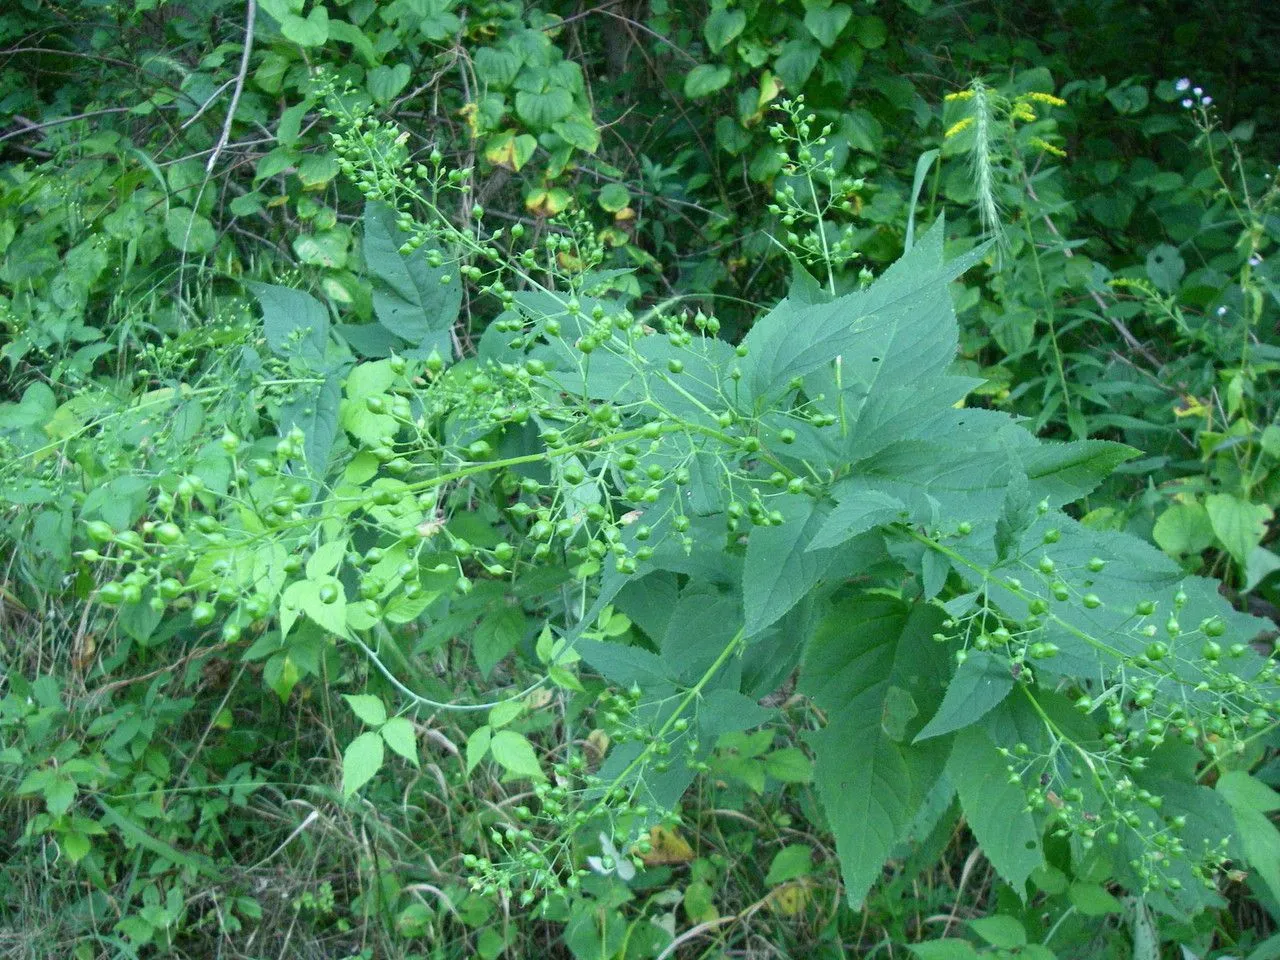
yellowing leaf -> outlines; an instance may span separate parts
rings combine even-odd
[[[803,911],[812,899],[811,882],[806,877],[780,886],[774,889],[769,896],[768,903],[770,910],[782,916],[795,916]]]
[[[651,847],[650,852],[641,854],[641,858],[645,865],[650,867],[667,864],[680,864],[687,863],[694,859],[694,852],[690,844],[679,835],[675,830],[658,825],[651,828],[649,835]]]
[[[493,165],[518,172],[532,156],[536,147],[536,139],[528,134],[517,134],[512,130],[506,130],[489,139],[484,152],[485,159]]]
[[[572,202],[572,195],[562,188],[536,189],[527,196],[525,203],[526,209],[531,213],[540,217],[552,217],[564,211]]]

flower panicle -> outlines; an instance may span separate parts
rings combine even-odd
[[[1067,155],[1065,150],[1047,141],[1040,137],[1033,137],[1028,140],[1030,145],[1038,149],[1043,152],[1058,158],[1065,158]]]

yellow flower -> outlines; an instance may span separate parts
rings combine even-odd
[[[974,97],[974,92],[971,88],[945,95],[944,101],[949,102],[965,101]]]
[[[1035,147],[1044,152],[1060,158],[1066,157],[1066,152],[1060,148],[1038,137],[1034,137],[1029,140],[1030,145]]]
[[[1033,92],[1024,95],[1025,99],[1053,106],[1066,106],[1066,101],[1051,94],[1039,92]]]
[[[1015,104],[1011,112],[1012,119],[1031,122],[1037,119],[1036,115],[1026,103],[1020,101]]]
[[[944,139],[948,139],[962,132],[974,123],[972,116],[964,118],[951,126],[944,134]]]

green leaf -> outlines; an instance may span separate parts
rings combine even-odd
[[[485,725],[477,729],[468,738],[466,748],[467,772],[469,776],[478,765],[488,755],[493,732],[491,726]]]
[[[987,651],[973,651],[959,667],[947,688],[943,701],[937,712],[916,737],[918,741],[953,732],[975,723],[1004,699],[1014,686],[1009,663]]]
[[[1081,915],[1095,917],[1123,913],[1124,905],[1099,884],[1078,882],[1072,884],[1069,891],[1069,899]]]
[[[979,955],[970,943],[957,938],[942,938],[937,940],[907,945],[909,949],[921,960],[978,960]]]
[[[1031,814],[1025,811],[1026,797],[1023,785],[1010,783],[1005,761],[999,754],[996,746],[981,728],[970,726],[956,735],[947,771],[959,794],[961,805],[969,826],[987,858],[999,873],[1021,897],[1025,897],[1026,879],[1044,862],[1039,833]]]
[[[786,783],[809,783],[813,777],[813,763],[803,750],[797,747],[789,747],[767,753],[764,757],[765,772],[779,781]]]
[[[367,83],[370,94],[378,104],[388,104],[407,86],[411,76],[411,67],[404,62],[393,67],[387,66],[376,66],[368,72]]]
[[[752,637],[777,621],[813,588],[830,566],[836,555],[833,550],[809,550],[811,541],[825,523],[826,517],[817,510],[815,502],[807,497],[787,499],[780,506],[786,522],[777,526],[756,527],[750,534],[742,576],[744,615],[744,637]]]
[[[569,90],[558,86],[549,86],[542,90],[521,90],[516,93],[515,100],[516,114],[535,131],[549,130],[556,123],[564,120],[573,112],[575,105],[574,97]]]
[[[1240,844],[1248,864],[1274,900],[1280,901],[1280,832],[1265,814],[1280,808],[1280,795],[1265,785],[1240,771],[1232,771],[1222,776],[1215,789],[1224,797],[1234,813]]]
[[[471,54],[477,78],[480,82],[498,90],[504,90],[512,85],[523,63],[521,56],[515,51],[503,48],[481,47]]]
[[[774,71],[787,90],[796,91],[802,90],[809,77],[821,58],[822,49],[818,44],[808,40],[791,40],[784,45],[774,64]]]
[[[1242,566],[1247,563],[1248,557],[1266,534],[1267,526],[1273,515],[1272,509],[1264,504],[1257,504],[1242,500],[1230,494],[1215,494],[1208,497],[1205,505],[1214,533],[1231,556]]]
[[[608,212],[616,213],[624,209],[630,204],[631,198],[630,192],[624,185],[616,183],[610,183],[602,188],[598,198],[598,202],[602,209]]]
[[[416,766],[418,765],[418,756],[416,734],[412,721],[405,717],[392,717],[378,731],[386,744],[391,750]]]
[[[185,253],[207,253],[212,251],[217,241],[217,235],[210,221],[202,215],[184,207],[174,207],[168,211],[165,221],[166,235],[174,248]]]
[[[704,34],[710,52],[718,54],[742,33],[747,21],[746,13],[740,9],[721,9],[713,10],[704,25]]]
[[[413,344],[425,355],[435,348],[444,356],[451,353],[449,331],[457,319],[461,305],[462,289],[457,270],[444,266],[435,269],[428,264],[428,250],[421,248],[409,253],[400,252],[408,237],[397,228],[395,212],[381,203],[371,202],[365,206],[364,219],[365,234],[364,247],[366,263],[376,278],[373,297],[374,310],[382,326]]]
[[[1148,253],[1146,260],[1146,271],[1151,282],[1163,292],[1169,294],[1175,292],[1185,272],[1185,263],[1177,247],[1167,244],[1159,244]]]
[[[349,798],[374,776],[382,766],[384,757],[384,741],[378,732],[370,731],[362,734],[350,743],[344,752],[342,764],[342,790],[344,798]]]
[[[1215,534],[1207,510],[1199,502],[1175,503],[1163,512],[1157,520],[1152,531],[1153,538],[1163,551],[1174,556],[1199,553],[1215,543]]]
[[[831,47],[852,16],[852,10],[842,2],[828,7],[810,7],[804,16],[804,26],[824,47]]]
[[[838,605],[807,645],[798,688],[829,714],[827,727],[808,736],[816,757],[815,784],[835,837],[849,903],[856,908],[881,874],[882,865],[913,818],[946,763],[946,745],[938,741],[916,746],[907,742],[911,727],[905,729],[903,742],[892,739],[883,729],[882,717],[891,687],[907,692],[915,703],[931,706],[940,699],[946,657],[931,637],[943,615],[930,607],[911,608],[890,600],[858,598]]]
[[[303,291],[281,286],[253,282],[246,284],[254,294],[262,308],[264,330],[269,348],[280,357],[299,356],[319,368],[323,362],[328,339],[329,315],[324,305]]]
[[[969,927],[990,945],[1004,949],[1014,949],[1026,945],[1027,941],[1026,931],[1016,918],[1001,914],[969,921]]]
[[[514,776],[540,780],[546,779],[531,743],[522,735],[514,731],[503,729],[493,734],[489,745],[492,758]]]
[[[294,582],[285,589],[281,599],[281,629],[284,635],[300,613],[305,613],[307,617],[330,633],[340,636],[347,636],[346,613],[346,600],[340,581],[330,576]],[[325,596],[332,598],[326,601]]]
[[[329,38],[329,20],[327,11],[323,5],[316,5],[305,18],[294,14],[286,14],[280,24],[282,34],[288,39],[302,47],[315,47],[324,45]]]
[[[565,120],[552,123],[552,130],[566,142],[585,153],[594,154],[600,146],[600,134],[595,125],[587,118],[580,118],[570,117]]]
[[[473,648],[477,664],[484,675],[488,676],[495,665],[512,651],[523,636],[526,628],[526,617],[519,608],[505,605],[487,614],[478,624],[473,635]]]
[[[694,67],[685,78],[684,89],[685,96],[691,99],[696,99],[707,96],[718,91],[727,85],[732,75],[729,67],[722,65],[701,64]]]
[[[905,505],[897,498],[859,484],[849,484],[839,487],[837,494],[839,502],[827,517],[806,548],[812,550],[834,547],[879,525],[894,522],[905,509]]]
[[[378,727],[387,721],[386,709],[381,699],[371,695],[343,695],[345,700],[359,719],[366,724],[373,727]]]
[[[861,16],[854,21],[853,34],[861,46],[866,49],[878,49],[884,45],[888,36],[888,30],[884,21],[876,16]]]
[[[775,854],[765,878],[765,884],[771,887],[810,875],[812,871],[812,862],[813,848],[806,844],[792,844],[784,847]]]

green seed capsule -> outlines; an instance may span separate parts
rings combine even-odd
[[[165,522],[157,525],[153,532],[154,537],[157,542],[167,545],[177,544],[183,537],[181,529],[175,524],[171,522]]]
[[[94,542],[101,543],[105,543],[113,539],[114,533],[110,525],[102,521],[93,521],[87,524],[86,529],[88,535]]]
[[[216,615],[216,609],[212,604],[205,602],[199,602],[192,607],[191,612],[191,621],[197,626],[206,626],[212,622]]]

